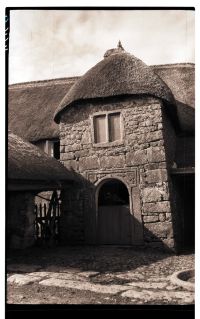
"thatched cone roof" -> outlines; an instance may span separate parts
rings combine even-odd
[[[19,137],[9,131],[8,138],[8,179],[14,180],[21,181],[19,180],[34,181],[56,182],[61,181],[73,181],[76,179],[75,174],[71,171],[67,170],[61,163],[54,158],[49,157],[48,155],[43,152],[37,147],[25,141]]]
[[[74,84],[62,100],[55,113],[54,120],[59,123],[61,112],[67,107],[73,103],[78,101],[97,98],[102,98],[125,95],[139,95],[143,94],[157,97],[170,104],[174,104],[174,98],[170,89],[152,69],[139,59],[128,53],[122,48],[118,47],[117,49],[112,49],[107,51],[104,56],[105,58],[93,67]]]

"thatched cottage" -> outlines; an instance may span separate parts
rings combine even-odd
[[[62,190],[61,219],[61,243],[136,245],[164,246],[173,249],[180,249],[194,245],[194,64],[182,64],[150,66],[125,51],[120,45],[117,49],[108,50],[101,61],[80,78],[71,78],[16,84],[9,86],[9,125],[13,132],[35,144],[62,162],[66,168],[73,170],[81,177],[81,181],[72,187],[69,186]]]

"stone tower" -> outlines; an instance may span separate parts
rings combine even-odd
[[[92,68],[75,83],[61,102],[55,114],[55,120],[60,126],[60,143],[61,161],[67,167],[71,167],[80,177],[80,182],[77,188],[70,188],[63,192],[62,197],[61,236],[63,243],[111,244],[124,245],[133,245],[148,244],[152,246],[163,246],[173,249],[174,245],[173,216],[173,204],[169,171],[174,162],[176,128],[178,124],[174,98],[169,88],[153,71],[150,67],[134,56],[127,53],[120,44],[118,48],[109,50],[104,54],[104,59]]]

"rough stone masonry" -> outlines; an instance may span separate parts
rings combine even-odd
[[[70,167],[83,177],[78,187],[64,191],[62,195],[61,236],[63,242],[70,243],[95,243],[96,239],[98,206],[96,193],[99,183],[107,178],[116,178],[121,180],[126,186],[129,192],[130,200],[130,212],[133,216],[131,245],[146,243],[155,246],[164,246],[174,248],[174,238],[172,220],[172,203],[170,199],[170,179],[168,171],[173,162],[175,146],[174,130],[166,114],[161,100],[156,98],[140,96],[132,96],[77,103],[73,106],[67,108],[61,115],[60,129],[61,161],[66,167]],[[121,116],[122,140],[112,143],[107,143],[98,147],[94,142],[93,137],[94,131],[92,117],[97,112],[103,113],[112,111],[120,112]]]

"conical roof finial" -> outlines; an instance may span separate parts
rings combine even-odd
[[[126,52],[125,51],[122,45],[120,39],[117,46],[117,48],[115,48],[107,50],[105,54],[104,53],[104,58],[109,57],[111,55],[118,54]]]
[[[117,47],[120,49],[124,50],[123,46],[122,45],[120,40],[119,39]]]

